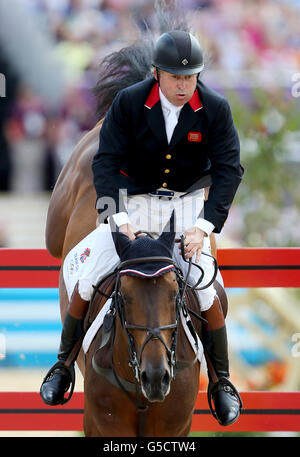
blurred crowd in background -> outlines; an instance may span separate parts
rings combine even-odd
[[[9,1],[0,0],[0,71],[6,78],[6,96],[0,99],[0,191],[34,192],[52,189],[59,172],[78,141],[97,121],[94,98],[91,90],[97,81],[99,61],[106,55],[134,41],[141,30],[157,28],[153,0],[13,0]],[[292,75],[300,71],[300,36],[299,32],[300,0],[182,0],[178,3],[190,16],[192,25],[203,46],[207,61],[206,82],[228,95],[242,143],[242,162],[247,164],[249,173],[245,175],[246,186],[241,194],[241,202],[249,213],[243,215],[257,226],[256,212],[260,207],[264,216],[270,199],[283,201],[279,211],[285,211],[290,204],[291,210],[285,219],[292,231],[285,240],[292,245],[300,235],[294,231],[295,202],[288,189],[278,197],[277,192],[286,174],[282,162],[288,162],[294,171],[294,162],[299,162],[299,102],[291,96]],[[280,232],[261,238],[262,229],[275,228],[271,218],[267,218],[263,227],[244,235],[244,244],[282,243]],[[268,184],[269,171],[281,170],[277,178]],[[275,90],[271,82],[277,81],[278,72],[283,74]],[[261,163],[264,171],[257,176],[257,163]],[[261,74],[261,82],[251,77]],[[249,202],[249,193],[256,198]],[[172,5],[172,0],[166,0],[166,4]]]

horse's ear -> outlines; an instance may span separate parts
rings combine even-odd
[[[120,232],[119,228],[115,223],[112,216],[111,218],[110,216],[109,220],[112,236],[115,246],[117,253],[122,261],[122,259],[124,259],[126,253],[131,243],[130,239],[124,233]]]
[[[170,219],[164,228],[164,229],[159,238],[163,242],[168,245],[168,247],[173,249],[175,238],[176,233],[175,228],[176,223],[175,210],[173,210]]]

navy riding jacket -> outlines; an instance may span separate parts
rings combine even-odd
[[[168,145],[164,119],[159,96],[159,88],[156,79],[152,77],[120,91],[114,100],[105,117],[100,133],[99,148],[94,157],[92,167],[94,175],[94,183],[98,199],[109,197],[115,201],[115,205],[110,214],[126,210],[120,205],[119,190],[126,189],[128,195],[148,193],[162,187],[176,191],[187,192],[210,185],[209,197],[204,206],[204,218],[214,224],[216,234],[221,231],[234,197],[243,175],[243,169],[240,164],[240,151],[238,135],[234,125],[229,104],[226,99],[200,81],[190,101],[183,106],[170,143]],[[101,207],[97,212],[107,215],[107,207]]]

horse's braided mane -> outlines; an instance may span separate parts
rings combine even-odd
[[[152,65],[152,56],[155,39],[155,32],[150,30],[145,21],[145,31],[140,31],[138,41],[130,45],[108,55],[100,62],[99,75],[99,79],[93,91],[97,99],[97,114],[99,119],[103,118],[110,106],[117,93],[121,90],[145,79],[151,75]],[[171,0],[167,2],[164,0],[155,0],[155,17],[159,35],[169,30],[178,30],[191,31],[186,15],[179,7],[176,0]]]

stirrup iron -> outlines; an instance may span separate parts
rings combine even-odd
[[[66,397],[64,397],[63,401],[59,403],[59,404],[63,405],[68,402],[71,398],[74,390],[75,384],[75,372],[74,363],[69,364],[67,367],[63,361],[59,361],[54,365],[53,365],[47,373],[43,380],[42,385],[49,380],[50,380],[54,372],[57,368],[62,369],[62,368],[68,372],[70,379],[70,386],[68,390],[65,392],[69,392],[69,395]]]
[[[219,418],[218,417],[216,412],[213,406],[212,396],[214,392],[220,385],[221,383],[224,387],[224,390],[230,392],[228,391],[232,391],[239,403],[239,412],[241,413],[243,406],[242,400],[239,393],[233,384],[224,376],[219,378],[218,382],[214,383],[209,383],[207,391],[207,395],[209,407],[212,414],[219,423],[221,425],[223,425]]]

